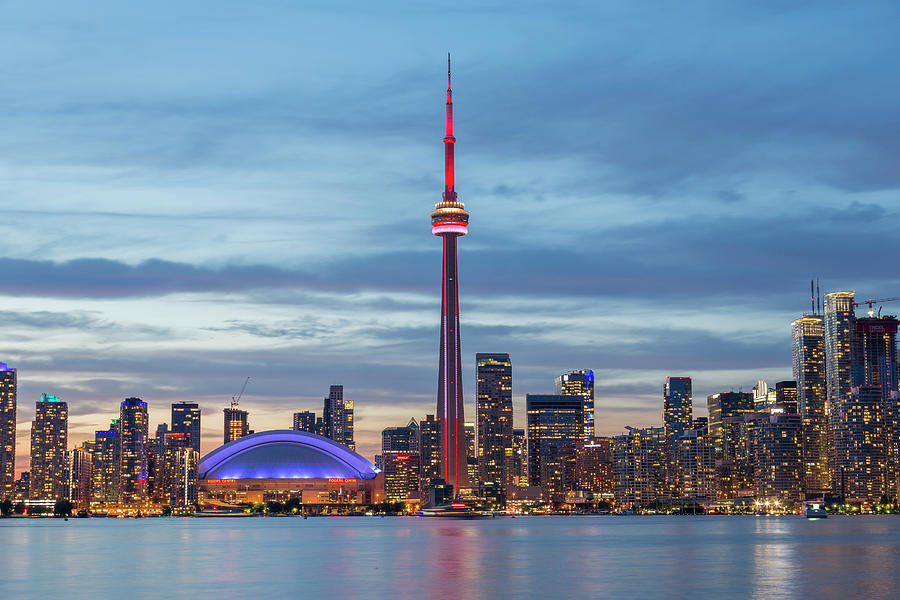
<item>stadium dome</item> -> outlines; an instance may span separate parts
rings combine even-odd
[[[201,479],[334,479],[338,478],[373,479],[379,471],[372,463],[348,448],[327,438],[306,432],[291,430],[273,430],[249,435],[227,443],[206,455],[200,460],[199,473]]]

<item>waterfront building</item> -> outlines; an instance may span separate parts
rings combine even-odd
[[[170,505],[176,508],[191,508],[198,504],[199,488],[199,466],[200,456],[198,452],[189,446],[177,448],[171,456],[170,462],[167,468],[171,469],[171,473],[167,480],[170,486],[169,491],[169,499]]]
[[[854,385],[881,387],[883,401],[886,402],[892,393],[898,391],[898,367],[896,338],[899,322],[894,316],[861,318],[856,320],[856,337],[854,341],[857,348],[851,355],[851,370],[854,375]]]
[[[10,499],[14,495],[15,489],[16,422],[17,396],[17,378],[16,369],[9,366],[5,363],[0,363],[0,500]]]
[[[292,429],[296,431],[304,431],[310,433],[319,434],[319,431],[317,427],[317,421],[315,412],[311,411],[303,411],[293,413],[293,422]]]
[[[93,467],[92,444],[85,442],[82,446],[74,449],[70,452],[70,463],[69,472],[70,476],[69,489],[69,499],[72,503],[75,510],[89,509],[92,497],[93,481]]]
[[[825,319],[821,316],[815,315],[807,315],[792,322],[792,350],[793,378],[797,382],[798,410],[803,423],[804,491],[811,496],[820,496],[831,489],[830,453],[826,368]]]
[[[586,444],[578,451],[576,459],[577,488],[593,493],[595,498],[610,500],[614,498],[614,468],[612,452],[612,440],[608,437],[599,437]]]
[[[92,502],[101,504],[108,503],[117,503],[119,494],[120,446],[119,439],[118,420],[114,420],[108,430],[95,431],[92,460],[93,464],[93,483]]]
[[[387,502],[403,502],[411,492],[417,492],[419,488],[419,456],[415,454],[391,450],[382,452],[384,478],[385,498]]]
[[[708,415],[709,422],[708,429],[715,443],[717,457],[721,459],[723,452],[723,420],[729,417],[738,417],[744,414],[753,412],[755,407],[752,394],[745,392],[735,392],[731,391],[711,395],[707,397]]]
[[[584,419],[583,396],[526,394],[526,401],[528,440],[528,463],[529,485],[542,487],[545,501],[558,502],[563,500],[568,492],[575,489],[575,472],[577,451],[583,444]]]
[[[249,423],[249,412],[238,408],[235,402],[232,406],[224,409],[224,443],[228,443],[235,440],[250,434]]]
[[[441,425],[434,415],[429,414],[419,422],[420,433],[419,437],[420,459],[420,490],[426,490],[432,480],[440,478],[441,468]]]
[[[461,489],[468,488],[468,466],[464,428],[464,401],[462,383],[458,297],[457,241],[459,237],[466,235],[469,216],[462,202],[458,200],[455,188],[454,159],[453,110],[448,54],[448,84],[446,100],[446,132],[443,139],[445,152],[444,169],[444,191],[431,216],[432,233],[442,238],[443,252],[442,275],[442,299],[437,396],[437,417],[441,424],[441,476],[458,494]]]
[[[614,491],[616,503],[624,507],[645,507],[654,504],[665,491],[665,431],[663,427],[634,428],[626,427],[629,433],[612,437],[612,445],[615,484]]]
[[[676,487],[679,497],[689,498],[697,502],[710,501],[715,499],[717,490],[715,449],[712,437],[704,430],[686,430],[677,437],[675,446],[677,463],[677,483]]]
[[[802,453],[803,449],[802,418],[799,414],[786,411],[769,415],[758,413],[755,419],[748,418],[750,444],[751,448],[754,495],[758,499],[798,502],[804,500],[803,480],[804,470]]]
[[[36,402],[35,419],[32,423],[31,440],[30,498],[34,500],[58,500],[68,497],[68,473],[67,454],[68,410],[67,403],[52,395],[42,394],[40,401]]]
[[[148,405],[139,398],[131,397],[124,400],[120,406],[119,431],[120,456],[119,485],[119,502],[123,504],[132,504],[147,501],[147,487],[148,471],[146,447],[149,437],[149,424]]]
[[[476,441],[476,427],[474,422],[465,422],[464,426],[466,449],[467,481],[470,489],[476,489],[480,484],[478,469],[478,463]]]
[[[836,443],[833,438],[838,434],[834,429],[840,426],[836,419],[841,410],[841,404],[847,400],[854,383],[852,354],[859,348],[854,342],[856,337],[855,292],[839,291],[824,294],[824,330],[826,369],[826,380],[828,427],[826,445],[828,449],[827,464],[827,478],[822,487],[824,492],[839,491],[839,468],[837,464]],[[814,492],[807,483],[807,493]]]
[[[772,411],[779,411],[790,414],[799,414],[798,386],[796,381],[782,381],[776,383],[775,394],[775,402],[771,406]]]
[[[355,450],[354,431],[354,401],[344,398],[343,385],[330,385],[329,395],[324,401],[324,408],[323,419],[325,430],[324,436],[346,446],[352,450]]]
[[[503,489],[512,482],[511,465],[513,448],[512,368],[509,353],[476,353],[476,403],[478,479],[482,482],[495,482]]]
[[[685,432],[693,429],[692,392],[692,381],[690,377],[667,377],[663,391],[664,397],[663,420],[666,442],[666,481],[671,493],[677,494],[679,444],[678,439]]]
[[[719,499],[730,499],[753,495],[753,473],[752,450],[750,445],[751,431],[755,419],[768,413],[754,413],[750,412],[723,418],[721,426],[721,443],[720,450],[717,454],[716,468],[719,493]]]
[[[527,456],[527,443],[526,430],[522,428],[513,428],[513,452],[510,467],[510,471],[511,483],[516,486],[523,487],[528,487],[528,476],[527,467],[528,463]]]
[[[575,370],[563,374],[555,379],[555,392],[559,395],[568,395],[581,397],[583,401],[584,427],[582,442],[587,442],[595,437],[595,410],[594,387],[594,375],[592,370]]]
[[[845,503],[876,504],[887,489],[885,482],[887,455],[884,437],[885,429],[882,390],[877,386],[860,386],[850,388],[850,393],[837,404],[832,413],[834,453],[835,490],[842,495]]]
[[[200,449],[201,423],[201,413],[198,403],[184,402],[173,403],[171,409],[171,431],[177,433],[183,433],[187,435],[188,439],[188,446],[192,448],[199,453]]]

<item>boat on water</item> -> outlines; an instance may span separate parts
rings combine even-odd
[[[457,502],[431,507],[422,508],[417,516],[430,517],[435,517],[459,519],[481,519],[488,518],[491,516],[475,510],[463,503]]]
[[[805,514],[806,518],[811,519],[827,518],[828,514],[824,504],[820,502],[807,502],[805,505]]]

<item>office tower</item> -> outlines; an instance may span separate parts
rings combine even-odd
[[[92,497],[93,481],[93,467],[92,444],[85,442],[81,447],[73,449],[70,454],[70,466],[69,470],[70,476],[70,489],[69,498],[75,510],[89,509]]]
[[[457,492],[468,487],[464,429],[464,416],[458,299],[457,238],[466,235],[469,216],[462,202],[458,202],[454,177],[454,151],[452,91],[450,85],[450,60],[448,54],[448,82],[446,106],[446,133],[444,139],[445,158],[444,165],[445,183],[441,201],[435,205],[435,211],[431,214],[432,234],[442,237],[443,251],[442,278],[442,301],[437,402],[437,415],[441,425],[441,476]]]
[[[179,482],[183,480],[182,466],[181,462],[185,455],[183,451],[186,449],[191,450],[189,437],[186,433],[170,432],[164,434],[163,441],[163,450],[159,458],[158,481],[158,498],[165,503],[174,506],[176,501],[179,497]]]
[[[118,420],[114,420],[108,430],[95,431],[95,437],[93,449],[93,483],[92,502],[101,503],[118,503],[119,489],[120,455],[121,446],[119,442]]]
[[[665,487],[665,433],[663,427],[634,428],[626,427],[629,433],[612,437],[615,488],[614,492],[616,501],[620,506],[635,507],[644,507],[654,504]]]
[[[325,436],[355,451],[354,432],[354,405],[353,400],[345,399],[342,385],[331,385],[328,397],[324,399],[324,414]]]
[[[427,488],[432,479],[441,478],[441,431],[440,422],[432,415],[427,415],[424,419],[419,422],[420,432],[420,485],[423,490]]]
[[[6,363],[0,363],[0,500],[9,499],[14,495],[15,489],[16,418],[17,396],[17,382],[16,369],[8,367]]]
[[[825,294],[825,345],[827,400],[832,409],[849,394],[852,382],[851,367],[851,356],[856,327],[854,292],[841,291]]]
[[[123,504],[141,503],[147,500],[147,488],[148,470],[146,450],[146,444],[149,438],[149,428],[148,405],[140,399],[132,397],[124,400],[120,406],[119,433],[120,457],[119,502]]]
[[[855,344],[857,348],[851,355],[851,370],[854,375],[854,385],[869,386],[877,386],[881,388],[883,401],[887,401],[892,392],[898,391],[898,366],[896,338],[899,322],[894,316],[857,318]]]
[[[752,395],[746,392],[732,392],[714,394],[707,397],[709,427],[709,433],[713,438],[716,447],[717,457],[721,457],[723,445],[723,420],[728,417],[737,417],[754,411],[754,401]]]
[[[767,381],[760,378],[752,389],[753,399],[754,397],[755,410],[759,411],[767,408],[769,393]]]
[[[503,488],[512,482],[509,463],[512,459],[513,447],[512,369],[509,353],[476,353],[476,404],[478,477],[481,482],[496,482]]]
[[[769,415],[761,414],[755,419],[748,419],[752,466],[754,496],[758,499],[798,502],[804,500],[803,481],[804,469],[802,453],[803,449],[802,418],[798,413],[786,411]]]
[[[170,504],[177,508],[190,508],[197,504],[198,499],[199,481],[198,473],[200,457],[200,453],[188,446],[180,448],[176,451],[172,460],[173,471],[170,490]]]
[[[240,409],[233,402],[232,406],[224,409],[224,444],[245,436],[249,434],[248,411]]]
[[[670,493],[678,494],[677,486],[678,474],[678,439],[684,432],[692,429],[693,423],[692,398],[692,381],[690,377],[667,377],[664,386],[663,422],[666,441],[666,480]]]
[[[717,490],[715,449],[713,439],[707,432],[700,430],[686,430],[675,439],[675,446],[677,469],[677,483],[676,487],[680,496],[698,501],[707,501],[715,499]]]
[[[186,434],[189,440],[188,445],[199,453],[200,451],[201,423],[201,415],[199,405],[196,403],[184,402],[173,403],[171,409],[172,432]]]
[[[53,395],[43,394],[36,404],[35,419],[32,423],[31,434],[31,484],[30,498],[38,500],[58,500],[66,497],[68,480],[66,476],[68,469],[66,453],[68,425],[68,406]]]
[[[774,410],[778,410],[790,414],[799,414],[798,386],[796,381],[782,381],[776,383],[775,396],[775,402],[772,406]]]
[[[798,408],[803,424],[804,492],[812,496],[819,496],[831,489],[830,449],[829,448],[828,397],[826,381],[826,361],[825,322],[822,316],[807,315],[792,322],[792,349],[793,377],[797,384]]]
[[[481,484],[478,472],[478,463],[476,441],[476,427],[474,422],[465,422],[464,427],[466,446],[467,479],[469,487],[475,488]]]
[[[564,500],[567,493],[575,488],[575,473],[577,450],[581,446],[584,432],[584,413],[582,396],[526,394],[526,401],[528,437],[528,463],[529,485],[542,487],[544,499],[553,502],[560,502]]]
[[[293,413],[293,422],[292,429],[298,431],[302,431],[310,433],[318,434],[316,423],[316,414],[311,411],[302,411]]]
[[[606,500],[612,500],[614,496],[614,475],[611,438],[605,437],[599,437],[584,445],[577,454],[576,463],[577,488],[594,493],[595,498]]]
[[[527,441],[525,429],[513,428],[513,449],[512,462],[510,463],[511,479],[512,483],[517,486],[524,487],[528,485],[527,458]]]
[[[397,451],[385,451],[383,454],[385,497],[388,502],[401,502],[405,500],[409,493],[419,489],[419,455]]]
[[[391,427],[383,429],[382,434],[382,443],[381,448],[382,452],[398,452],[419,455],[419,438],[420,440],[419,426],[414,419],[410,419],[409,423],[405,426],[399,427]]]
[[[717,448],[716,470],[719,489],[719,498],[726,499],[748,496],[753,494],[753,473],[752,454],[750,444],[750,430],[755,419],[767,413],[744,412],[735,416],[727,416],[722,419],[720,444]]]
[[[887,457],[884,435],[885,429],[882,390],[877,386],[860,386],[851,388],[849,393],[834,407],[832,412],[834,456],[835,490],[844,498],[844,503],[860,503],[870,505],[878,502],[883,494],[888,490],[885,480]]]
[[[594,375],[592,370],[575,370],[561,375],[555,379],[555,390],[557,395],[577,395],[583,399],[584,427],[582,442],[586,442],[593,439],[595,433],[594,396]]]

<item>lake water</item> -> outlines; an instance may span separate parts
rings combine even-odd
[[[0,598],[288,598],[626,598],[799,598],[900,598],[900,516],[836,517],[811,522],[801,517],[593,517],[524,517],[470,521],[418,518],[352,518],[84,519],[0,519]]]

